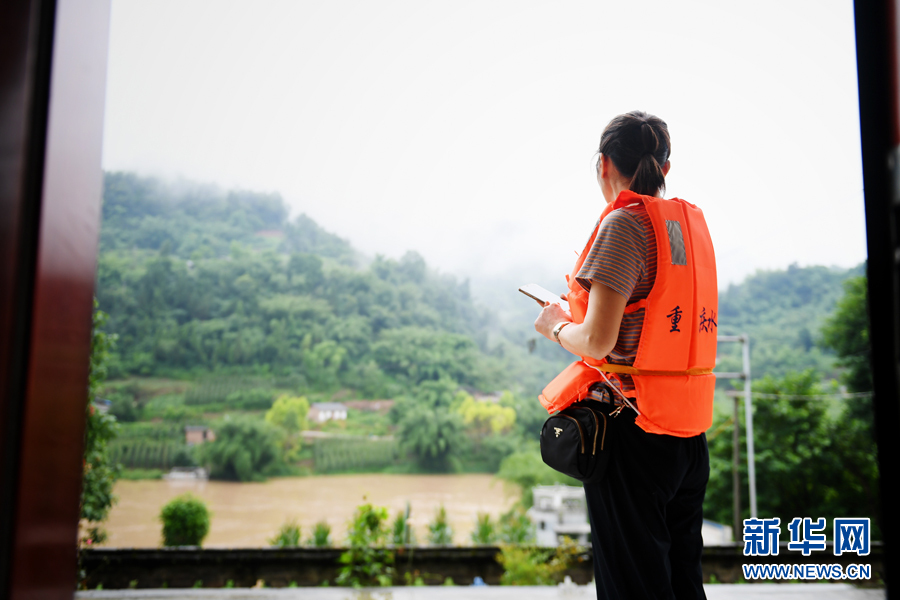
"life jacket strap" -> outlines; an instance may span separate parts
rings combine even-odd
[[[713,368],[695,368],[679,371],[669,371],[647,370],[639,369],[626,365],[605,363],[595,368],[606,372],[645,376],[680,376],[689,375],[694,376],[712,374]]]
[[[629,314],[641,309],[645,309],[648,305],[647,299],[645,298],[630,304],[625,307],[624,314]]]

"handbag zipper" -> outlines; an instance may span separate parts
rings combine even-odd
[[[605,450],[604,449],[605,443],[605,437],[607,430],[608,421],[607,417],[604,413],[600,413],[600,414],[603,418],[604,422],[603,434],[601,438],[601,451]],[[595,444],[596,446],[596,441]]]
[[[595,422],[595,432],[593,437],[593,441],[592,456],[596,454],[596,448],[597,438],[599,431],[599,420],[596,413],[593,409],[588,409],[592,416]],[[603,449],[601,441],[601,450]],[[604,430],[604,436],[605,434],[605,428]]]
[[[593,441],[592,455],[596,455],[596,451],[597,437],[599,433],[599,426],[598,411],[594,410],[595,409],[585,407],[593,416],[595,423],[595,431]],[[605,445],[605,437],[607,425],[607,416],[601,412],[599,414],[604,420],[603,434],[601,438],[601,443],[600,448],[603,452]]]
[[[581,443],[581,453],[584,454],[585,452],[584,435],[582,427],[579,421],[572,416],[560,413],[558,416],[562,416],[571,420],[576,424],[578,430]]]

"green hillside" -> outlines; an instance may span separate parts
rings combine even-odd
[[[219,191],[213,188],[187,184],[171,186],[130,174],[116,173],[106,175],[97,295],[102,309],[110,314],[109,329],[119,336],[111,367],[112,378],[137,375],[193,378],[209,373],[268,375],[289,379],[299,392],[350,389],[366,398],[392,397],[424,381],[448,378],[472,390],[487,392],[506,388],[534,392],[555,368],[502,337],[487,338],[492,315],[472,301],[467,283],[435,271],[414,251],[395,261],[378,256],[366,265],[349,243],[325,231],[303,214],[289,222],[286,208],[279,195]]]
[[[720,335],[749,334],[751,350],[751,373],[754,380],[765,376],[780,377],[791,371],[802,371],[811,368],[827,376],[836,377],[834,355],[821,347],[821,328],[826,318],[834,312],[837,301],[843,296],[843,284],[848,278],[864,274],[863,264],[848,270],[818,266],[804,267],[793,265],[784,270],[772,271],[759,271],[739,284],[731,286],[719,295],[718,325]],[[720,344],[718,371],[741,371],[740,344]]]

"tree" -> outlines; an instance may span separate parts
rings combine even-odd
[[[489,402],[478,402],[471,395],[465,394],[457,409],[469,431],[480,437],[492,434],[499,434],[508,432],[514,425],[516,421],[516,411],[511,407]]]
[[[277,399],[265,416],[265,421],[281,431],[283,459],[287,462],[292,462],[296,460],[301,446],[299,435],[301,430],[307,428],[307,422],[306,418],[310,407],[306,397],[293,397],[283,396]]]
[[[211,478],[241,481],[259,480],[263,478],[266,471],[276,465],[279,453],[277,443],[277,434],[273,427],[267,423],[243,417],[237,419],[227,416],[214,427],[216,434],[215,441],[202,444],[197,448],[198,462],[209,466]]]
[[[855,498],[856,502],[874,516],[876,522],[880,522],[880,505],[878,491],[878,480],[879,476],[874,429],[874,414],[871,396],[854,400],[846,404],[841,416],[839,433],[834,440],[838,455],[842,457],[840,486],[844,495]],[[851,392],[864,393],[873,391],[871,367],[871,348],[869,338],[869,321],[867,315],[867,280],[865,276],[848,279],[844,285],[844,296],[839,300],[835,312],[826,322],[822,332],[823,336],[822,343],[837,353],[840,366],[846,368],[842,378]]]
[[[873,389],[871,371],[871,352],[867,312],[867,280],[865,276],[848,279],[844,284],[844,296],[839,300],[835,311],[826,321],[822,331],[822,345],[835,351],[839,358],[839,364],[847,369],[843,378],[851,392],[868,392]]]
[[[119,472],[119,466],[113,463],[109,455],[108,444],[116,437],[118,426],[114,416],[102,413],[95,406],[100,387],[106,379],[106,366],[109,356],[109,352],[115,342],[115,336],[105,333],[103,329],[108,316],[98,309],[98,304],[95,298],[93,315],[89,379],[88,384],[88,401],[86,413],[85,446],[80,518],[95,524],[89,530],[89,540],[93,543],[105,539],[105,534],[98,523],[105,520],[114,501],[112,491]]]
[[[515,411],[515,429],[518,434],[527,439],[537,439],[548,416],[547,411],[535,397],[518,394],[514,394],[509,391],[504,391],[499,401],[500,406],[509,407]]]
[[[394,407],[394,412],[401,415],[398,425],[398,433],[401,447],[414,456],[423,469],[433,472],[447,472],[455,469],[454,453],[461,451],[465,443],[462,419],[459,414],[451,409],[456,384],[449,380],[426,382],[416,388],[414,398],[406,397]]]
[[[265,414],[265,420],[272,425],[280,428],[291,434],[295,434],[307,427],[307,422],[306,418],[310,408],[308,400],[304,397],[298,397],[280,396],[274,403],[269,411]]]
[[[800,516],[832,518],[853,515],[873,517],[873,538],[879,534],[877,522],[877,474],[874,470],[874,454],[868,461],[864,452],[854,446],[861,438],[855,422],[847,417],[853,403],[823,400],[819,373],[809,370],[801,373],[790,373],[779,379],[767,377],[754,383],[754,392],[768,396],[753,399],[753,414],[759,513],[766,517],[780,517],[783,525]],[[711,429],[709,439],[711,473],[703,512],[714,520],[730,523],[732,514],[731,467],[731,435],[721,433],[731,432],[721,415]],[[746,465],[740,464],[740,474],[746,490]],[[750,516],[745,504],[742,519]]]

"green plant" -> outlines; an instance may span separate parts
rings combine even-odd
[[[97,526],[87,528],[83,537],[79,539],[79,542],[82,547],[92,547],[104,543],[108,538],[107,531],[101,527]]]
[[[227,580],[224,586],[224,588],[235,588],[234,581],[230,579],[228,580]]]
[[[557,549],[540,549],[531,547],[503,546],[497,559],[504,569],[504,573],[501,577],[501,585],[553,585],[562,579],[562,575],[568,567],[576,550],[572,545],[564,545]]]
[[[331,526],[324,520],[316,523],[311,536],[308,541],[308,545],[318,548],[332,547],[331,532]]]
[[[300,546],[301,534],[301,526],[294,521],[288,521],[282,525],[277,535],[268,541],[272,546],[280,548],[293,547]]]
[[[509,511],[500,516],[499,524],[500,522],[499,540],[501,543],[511,545],[522,545],[534,542],[535,536],[534,528],[530,519],[521,507],[514,507]]]
[[[80,518],[95,524],[105,520],[111,507],[115,500],[112,491],[120,470],[119,465],[110,457],[109,444],[116,437],[119,427],[115,418],[96,409],[94,403],[97,399],[100,387],[106,379],[109,356],[116,340],[115,335],[105,333],[103,329],[108,319],[107,315],[98,309],[98,303],[95,298],[93,315],[88,393],[88,403],[86,411],[85,445]]]
[[[491,518],[489,513],[478,513],[476,520],[476,526],[471,535],[471,541],[476,545],[491,545],[497,542],[497,534],[496,527]]]
[[[339,561],[343,565],[336,580],[339,585],[358,587],[375,585],[388,586],[392,583],[394,556],[393,552],[383,549],[388,534],[386,524],[388,517],[387,508],[373,506],[367,503],[357,508],[348,530],[348,549],[340,556]]]
[[[160,518],[163,524],[163,546],[200,546],[207,535],[210,527],[210,514],[204,502],[188,493],[175,498],[165,505],[161,511]]]
[[[414,537],[414,533],[409,523],[410,505],[407,503],[405,511],[399,511],[396,516],[392,524],[391,531],[391,543],[396,546],[413,545],[415,542]]]
[[[196,580],[193,586],[191,587],[196,588],[202,588],[203,586],[203,581],[201,580]]]
[[[443,546],[452,544],[453,538],[453,532],[447,520],[447,515],[445,507],[442,504],[437,510],[433,521],[428,524],[428,540],[430,544]]]

